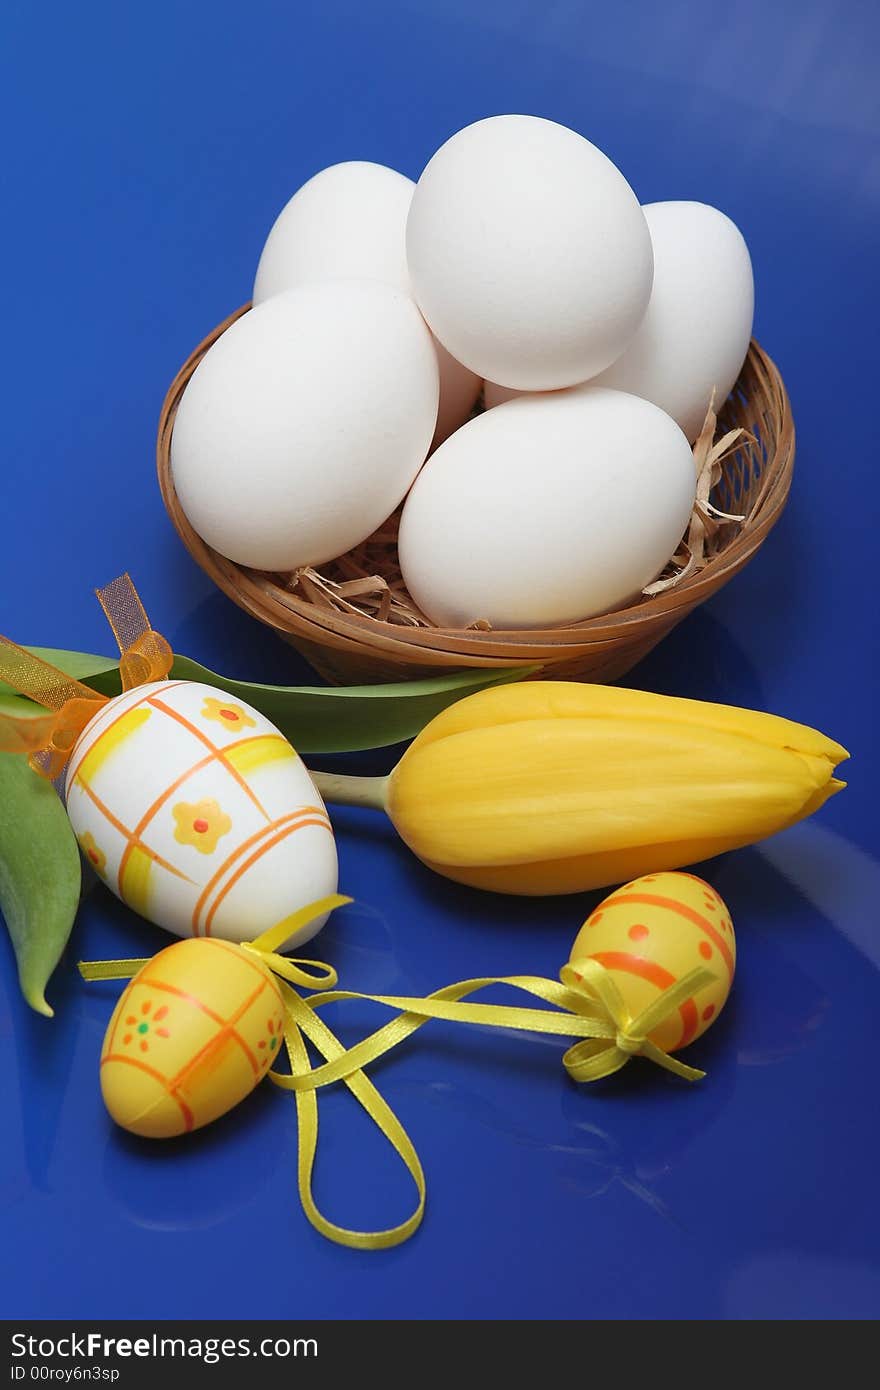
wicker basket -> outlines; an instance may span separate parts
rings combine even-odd
[[[404,588],[397,561],[394,520],[350,554],[323,567],[283,576],[242,568],[208,547],[190,526],[180,507],[170,470],[170,447],[175,415],[184,389],[201,358],[227,327],[249,309],[247,304],[216,328],[187,359],[170,386],[161,412],[157,449],[158,474],[165,506],[188,551],[216,584],[244,610],[279,632],[331,683],[346,684],[415,679],[461,668],[540,664],[546,676],[604,682],[621,677],[693,609],[720,589],[755,553],[781,514],[790,486],[794,455],[794,430],[787,393],[776,366],[753,339],[735,389],[719,413],[718,432],[741,427],[750,432],[724,460],[711,499],[721,511],[743,514],[746,520],[721,526],[706,544],[706,563],[665,591],[607,615],[560,627],[535,630],[450,629],[433,626],[415,609]]]

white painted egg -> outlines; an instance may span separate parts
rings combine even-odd
[[[142,685],[109,701],[89,722],[72,751],[66,774],[67,809],[82,851],[101,879],[134,911],[179,936],[218,937],[233,941],[250,940],[302,907],[336,891],[338,874],[335,841],[324,805],[309,774],[287,739],[258,710],[210,685],[174,679]],[[308,940],[324,923],[321,917],[288,941],[287,949]]]
[[[406,223],[415,183],[397,171],[372,162],[354,161],[329,166],[307,181],[289,200],[274,223],[261,254],[253,290],[255,305],[300,284],[345,278],[377,279],[411,294],[405,242]],[[439,409],[433,444],[441,442],[469,417],[480,388],[480,378],[457,362],[435,339],[440,377]]]
[[[673,556],[689,519],[696,494],[692,449],[676,423],[655,405],[629,394],[600,388],[580,387],[545,395],[523,395],[473,419],[442,445],[425,465],[404,504],[399,535],[400,564],[405,582],[417,605],[438,625],[460,628],[482,618],[501,629],[559,625],[610,611],[637,596]]]
[[[651,233],[654,255],[654,277],[652,293],[646,314],[624,354],[592,383],[631,392],[652,401],[674,418],[691,441],[696,438],[703,424],[714,387],[716,410],[729,395],[744,362],[752,332],[754,304],[753,274],[748,248],[737,226],[716,208],[697,202],[670,201],[646,205],[643,210]]]
[[[402,500],[427,455],[436,424],[439,388],[437,360],[430,333],[413,301],[400,290],[376,281],[343,280],[303,285],[267,300],[233,323],[205,354],[185,389],[176,415],[171,444],[171,469],[180,504],[196,532],[217,551],[240,564],[269,572],[325,563],[368,537]]]
[[[647,224],[637,199],[621,173],[601,151],[574,131],[546,119],[508,114],[479,121],[455,134],[430,160],[415,189],[407,223],[407,258],[415,298],[435,335],[454,356],[482,378],[524,390],[554,389],[578,383],[604,369],[623,352],[643,317],[652,287],[652,249]]]

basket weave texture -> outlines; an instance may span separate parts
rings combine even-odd
[[[703,562],[660,591],[613,613],[564,626],[535,630],[494,630],[483,624],[462,630],[435,627],[416,609],[403,584],[397,558],[395,517],[349,554],[320,567],[281,576],[243,568],[212,550],[191,528],[176,496],[170,465],[171,438],[180,398],[199,361],[227,327],[251,307],[246,304],[211,332],[185,362],[171,384],[162,407],[157,441],[157,466],[163,500],[174,525],[191,555],[222,591],[247,612],[280,633],[332,684],[355,684],[416,679],[466,668],[539,664],[546,677],[607,682],[624,675],[684,617],[728,582],[752,557],[782,513],[790,486],[794,456],[794,429],[788,397],[778,369],[754,339],[732,394],[719,410],[716,438],[738,429],[745,432],[723,458],[709,499],[718,512],[744,518],[714,525],[704,539]]]

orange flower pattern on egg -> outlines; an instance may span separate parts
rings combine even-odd
[[[236,731],[246,728],[256,727],[256,722],[241,705],[207,696],[203,702],[201,713],[203,718],[210,721],[216,721],[231,731]]]
[[[267,1024],[267,1035],[259,1040],[258,1045],[261,1063],[268,1069],[275,1057],[276,1052],[280,1044],[283,1033],[283,1020],[280,1012],[276,1017],[270,1018]]]
[[[125,1031],[122,1038],[124,1048],[135,1043],[142,1052],[148,1052],[150,1045],[149,1034],[153,1034],[154,1038],[171,1038],[170,1030],[162,1023],[170,1011],[167,1005],[156,1006],[148,999],[141,1004],[140,1014],[127,1014],[125,1018]]]
[[[98,846],[92,833],[86,832],[80,836],[78,842],[82,852],[94,869],[100,876],[104,875],[106,867],[106,855]]]
[[[233,822],[214,799],[204,799],[196,803],[180,802],[173,807],[173,815],[176,822],[175,840],[182,844],[191,846],[204,854],[213,854],[220,838],[231,830]]]
[[[651,1034],[651,1040],[668,1052],[679,1050],[701,1035],[719,1014],[729,994],[735,969],[736,945],[731,917],[723,901],[711,886],[692,874],[665,872],[641,877],[612,892],[590,916],[576,938],[570,959],[575,968],[578,959],[591,958],[610,971],[632,1017],[636,1017],[665,989],[699,965],[715,971],[716,981],[702,989]]]

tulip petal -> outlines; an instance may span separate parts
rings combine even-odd
[[[455,734],[536,719],[594,719],[670,723],[736,734],[767,746],[788,749],[827,759],[835,766],[850,757],[845,748],[810,727],[774,715],[741,708],[615,687],[568,682],[540,681],[498,687],[476,693],[444,710],[417,737],[411,748],[423,747]]]
[[[660,845],[713,841],[721,848],[748,843],[789,825],[830,794],[834,764],[820,735],[822,754],[763,743],[742,732],[655,719],[588,718],[567,716],[472,727],[436,740],[417,740],[391,777],[388,810],[400,834],[420,858],[448,868],[482,868],[548,862]],[[455,714],[455,706],[433,722],[433,727]],[[644,696],[653,712],[660,697]],[[556,684],[556,691],[570,692],[570,685]],[[482,702],[482,694],[462,704]]]
[[[471,867],[452,866],[425,861],[428,867],[450,879],[483,890],[526,896],[550,896],[584,892],[630,881],[645,874],[683,868],[753,843],[753,837],[734,839],[718,837],[640,846],[624,849],[514,865]],[[820,808],[823,803],[847,784],[833,777],[803,808],[799,819],[804,819]]]
[[[483,890],[523,896],[545,897],[585,892],[627,882],[646,874],[683,868],[753,843],[753,836],[737,839],[709,838],[639,846],[621,850],[579,855],[564,859],[539,861],[514,865],[486,866],[449,865],[424,860],[427,867],[454,881]]]

